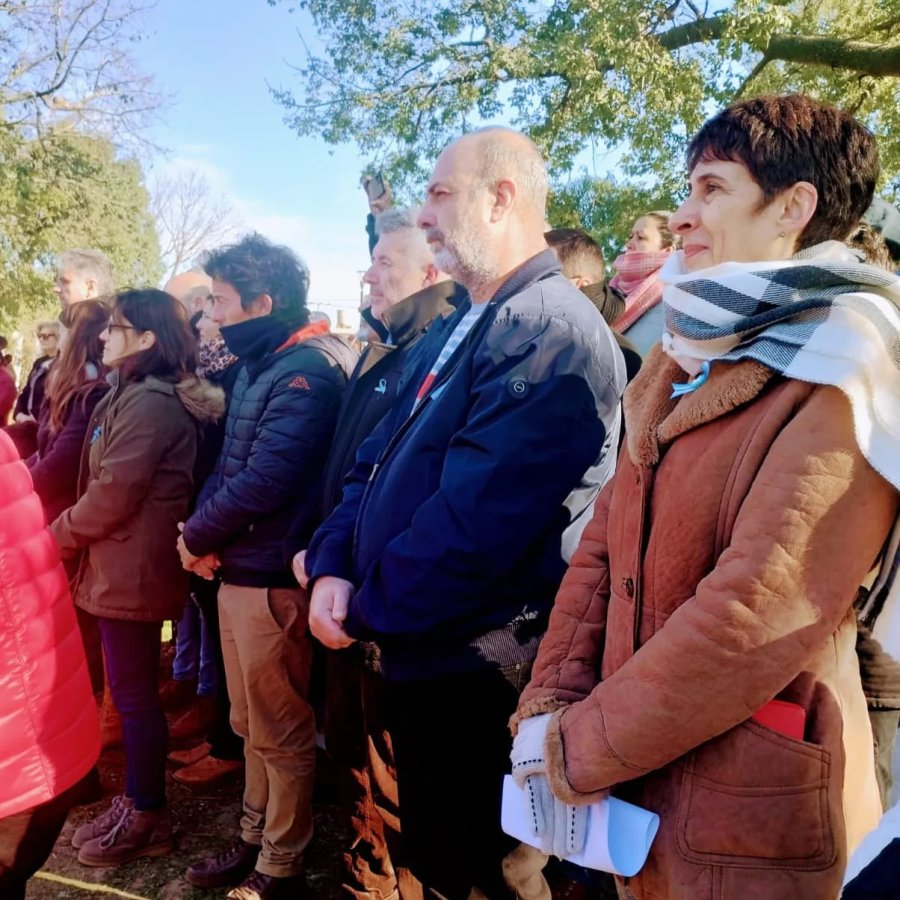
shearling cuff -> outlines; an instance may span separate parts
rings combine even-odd
[[[513,738],[518,732],[518,725],[523,720],[548,713],[552,713],[569,705],[551,696],[545,696],[527,702],[517,709],[509,720],[508,725]]]
[[[570,785],[566,772],[565,751],[561,727],[561,722],[566,710],[562,709],[554,713],[549,722],[545,739],[545,752],[546,772],[550,788],[554,796],[568,804],[578,806],[588,805],[601,799],[609,793],[605,789],[587,793],[578,792]]]

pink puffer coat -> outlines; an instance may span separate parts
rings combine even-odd
[[[0,819],[48,801],[76,783],[91,769],[99,755],[99,732],[96,708],[90,685],[82,642],[57,545],[45,524],[41,503],[33,490],[29,474],[8,436],[0,431]]]

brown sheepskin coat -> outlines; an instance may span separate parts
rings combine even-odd
[[[871,736],[855,652],[856,620],[851,606],[858,586],[876,561],[897,512],[898,493],[869,466],[856,446],[849,403],[838,390],[780,378],[757,363],[714,364],[708,383],[677,401],[670,400],[671,384],[687,377],[657,346],[625,394],[627,444],[614,479],[602,492],[559,593],[531,680],[513,720],[554,711],[547,737],[548,773],[554,793],[572,803],[586,804],[605,790],[660,814],[660,830],[641,874],[622,882],[627,895],[644,900],[835,900],[849,853],[880,817]],[[747,720],[774,697],[800,704],[806,711],[805,740],[795,740]]]

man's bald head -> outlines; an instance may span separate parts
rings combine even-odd
[[[518,197],[521,203],[530,207],[543,224],[546,217],[546,208],[549,183],[545,162],[539,149],[531,139],[520,132],[505,127],[489,126],[471,133],[458,140],[472,141],[478,162],[477,177],[482,186],[493,187],[504,179],[514,180],[519,189]]]
[[[180,301],[190,315],[202,309],[212,289],[211,279],[201,270],[193,269],[174,276],[166,283],[164,290]]]
[[[537,147],[527,136],[508,128],[488,127],[465,135],[451,143],[439,156],[428,186],[428,197],[417,220],[432,245],[438,265],[470,290],[474,296],[497,286],[494,282],[546,248],[543,237],[548,184],[545,164]]]

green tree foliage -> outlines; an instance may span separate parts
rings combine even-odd
[[[46,133],[41,139],[25,139],[18,130],[0,128],[0,328],[10,329],[18,320],[26,320],[53,307],[55,300],[51,291],[54,255],[70,247],[92,247],[108,253],[120,284],[156,284],[161,273],[158,243],[139,164],[133,159],[119,159],[112,144],[105,139],[73,134]]]
[[[657,197],[671,195],[682,183],[685,141],[712,112],[740,95],[798,88],[851,109],[879,135],[887,180],[900,174],[900,4],[895,0],[727,0],[440,0],[430,4],[404,0],[271,0],[269,4],[288,3],[312,16],[325,52],[309,50],[298,70],[302,87],[274,91],[288,124],[299,134],[322,136],[329,144],[352,141],[402,185],[419,185],[437,152],[456,134],[483,121],[507,120],[530,133],[542,148],[557,176],[573,171],[579,154],[591,145],[620,149],[616,179],[635,178],[658,186]]]

